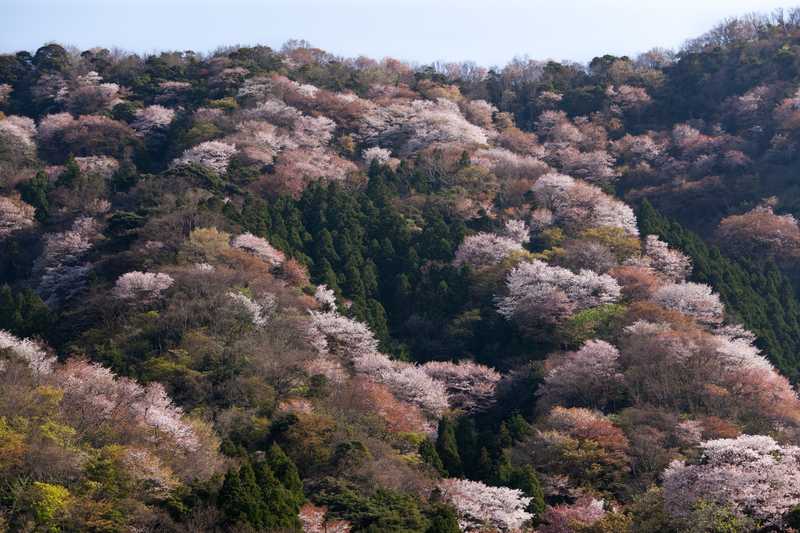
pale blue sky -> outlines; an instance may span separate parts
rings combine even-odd
[[[656,46],[677,48],[688,38],[697,36],[725,17],[789,6],[786,0],[347,0],[0,0],[0,51],[33,50],[45,42],[56,41],[84,49],[94,46],[114,47],[140,52],[170,49],[209,51],[221,45],[262,43],[277,48],[289,38],[302,38],[337,55],[354,56],[362,54],[377,58],[387,56],[424,63],[436,60],[472,60],[483,65],[502,65],[517,54],[539,59],[568,59],[583,62],[604,53],[633,55]]]

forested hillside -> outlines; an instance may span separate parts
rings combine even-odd
[[[81,51],[57,44],[0,56],[0,532],[258,531],[443,533],[468,532],[727,532],[800,530],[800,193],[800,9],[727,21],[677,51],[653,50],[634,58],[601,55],[586,65],[520,58],[493,70],[469,63],[414,66],[393,59],[341,58],[296,40],[277,51],[264,46],[222,48],[210,55],[186,51],[140,56],[102,48]]]

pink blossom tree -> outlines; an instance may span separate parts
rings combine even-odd
[[[542,517],[544,524],[537,529],[537,533],[572,533],[577,529],[591,526],[605,516],[603,501],[587,496],[579,497],[573,504],[562,504],[547,508]]]
[[[603,408],[620,397],[624,385],[624,381],[619,362],[619,352],[613,345],[601,340],[589,340],[579,350],[554,357],[549,358],[547,365],[548,371],[545,376],[543,386],[539,389],[538,394],[545,405],[560,405],[571,407]]]
[[[231,244],[234,247],[248,252],[263,260],[272,267],[279,267],[286,259],[284,253],[275,248],[266,240],[246,232],[234,238]]]

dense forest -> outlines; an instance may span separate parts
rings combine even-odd
[[[472,63],[411,65],[395,59],[338,58],[303,41],[290,41],[280,50],[259,46],[137,55],[103,48],[82,51],[53,43],[0,57],[0,532],[469,532],[610,533],[800,531],[800,18],[800,9],[725,21],[677,51],[656,49],[635,57],[597,56],[588,65],[521,58],[491,70]]]

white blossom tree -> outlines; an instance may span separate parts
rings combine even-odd
[[[468,266],[478,269],[499,264],[511,253],[525,250],[519,241],[513,238],[482,232],[465,238],[456,251],[453,263],[455,267]]]
[[[715,503],[728,508],[737,515],[752,518],[764,526],[782,527],[782,515],[800,502],[800,447],[788,445],[782,446],[770,437],[761,435],[742,435],[734,439],[720,439],[701,443],[702,456],[696,464],[677,461],[672,462],[664,473],[664,496],[667,510],[678,519],[688,519],[696,504],[702,501]]]
[[[140,109],[135,112],[135,118],[130,126],[141,135],[147,135],[157,131],[163,131],[170,125],[175,116],[175,111],[157,104]]]
[[[501,378],[501,374],[489,367],[468,361],[462,361],[457,363],[447,362],[429,362],[421,367],[430,377],[445,384],[449,399],[449,403],[452,408],[472,412],[485,410],[494,403],[496,387]]]
[[[86,261],[84,256],[93,246],[99,235],[99,229],[95,220],[87,217],[77,219],[68,231],[44,235],[44,248],[41,254],[34,264],[33,272],[40,276],[37,291],[47,304],[53,306],[58,306],[85,290],[86,280],[92,266]]]
[[[174,279],[169,274],[134,271],[122,275],[116,281],[113,293],[116,298],[123,300],[133,300],[146,303],[153,301],[161,297],[162,293],[174,284]]]
[[[608,226],[621,228],[631,235],[639,235],[634,213],[629,206],[609,196],[597,187],[580,181],[566,175],[551,173],[540,177],[532,187],[533,193],[539,207],[547,209],[551,212],[555,223],[564,225],[568,229],[584,229],[588,227]]]
[[[475,532],[484,531],[488,528],[497,529],[504,532],[510,532],[517,531],[533,518],[533,515],[525,510],[532,499],[524,496],[520,490],[503,487],[492,487],[477,481],[451,478],[440,480],[438,488],[444,501],[450,503],[456,510],[461,529],[465,532]]]
[[[379,164],[384,165],[391,159],[391,151],[387,149],[375,146],[370,148],[365,149],[362,153],[362,160],[368,165],[375,161]]]
[[[704,323],[715,324],[722,322],[724,309],[718,295],[712,292],[712,288],[706,285],[690,282],[668,284],[656,289],[652,297],[653,301],[669,309],[675,310],[690,316]]]
[[[237,152],[236,147],[232,145],[219,141],[207,141],[185,151],[179,158],[172,162],[172,166],[177,166],[191,164],[196,164],[206,168],[218,174],[222,174],[226,171],[231,159]]]
[[[620,287],[610,275],[601,275],[589,270],[582,270],[577,274],[560,267],[550,266],[538,260],[520,264],[509,273],[506,283],[508,295],[497,299],[498,312],[505,317],[516,321],[522,326],[529,324],[549,324],[557,322],[577,311],[617,301],[620,296]]]
[[[28,339],[20,339],[6,331],[0,329],[0,351],[7,350],[24,361],[37,375],[46,375],[52,372],[56,359],[47,353],[45,349],[35,341]],[[4,364],[0,360],[0,372],[3,371]]]
[[[673,282],[680,282],[685,280],[687,276],[691,271],[692,265],[689,257],[677,250],[672,249],[664,242],[654,235],[648,235],[645,240],[645,254],[649,262],[649,266]]]

